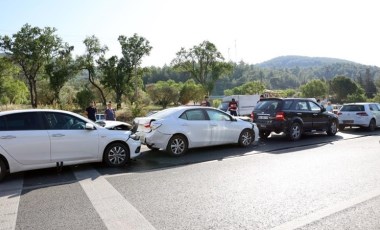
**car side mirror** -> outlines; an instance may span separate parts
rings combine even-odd
[[[94,125],[90,123],[86,123],[85,128],[87,130],[94,130],[95,128],[95,126]]]
[[[322,107],[321,110],[321,112],[325,112],[326,110],[326,108]]]

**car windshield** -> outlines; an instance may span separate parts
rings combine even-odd
[[[340,111],[365,111],[364,105],[344,105],[341,109]]]

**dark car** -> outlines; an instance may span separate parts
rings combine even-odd
[[[251,115],[252,121],[256,123],[259,129],[259,134],[261,138],[265,138],[269,136],[271,132],[279,133],[284,132],[288,138],[290,140],[294,141],[300,139],[303,133],[310,132],[325,132],[329,135],[332,136],[337,133],[339,121],[337,115],[326,111],[326,109],[322,107],[313,100],[304,98],[268,98],[266,99],[261,99],[255,108]]]

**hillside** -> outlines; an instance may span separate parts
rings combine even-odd
[[[316,68],[334,64],[338,63],[345,64],[359,64],[346,60],[333,58],[319,57],[294,56],[288,55],[290,56],[283,56],[277,57],[267,61],[257,64],[257,66],[264,68],[286,69],[286,68],[290,69],[298,67],[299,68],[309,68],[311,67]]]

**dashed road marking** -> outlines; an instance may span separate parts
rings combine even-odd
[[[102,220],[109,230],[116,229],[114,230],[125,229],[144,230],[155,229],[148,220],[145,219],[143,215],[124,198],[109,182],[94,169],[89,168],[87,169],[75,170],[74,173],[84,191]]]
[[[15,229],[16,225],[18,210],[21,195],[23,187],[23,179],[16,179],[14,180],[5,181],[0,184],[0,230],[11,230]]]

